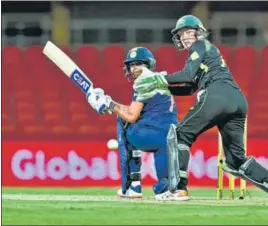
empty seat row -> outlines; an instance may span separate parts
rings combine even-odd
[[[32,46],[23,50],[14,46],[7,46],[2,49],[2,132],[6,135],[18,134],[18,136],[29,135],[66,136],[72,134],[85,135],[85,136],[102,138],[115,133],[116,128],[115,117],[111,116],[100,116],[89,107],[84,94],[52,63],[43,55],[41,46]],[[247,97],[249,104],[249,135],[268,133],[267,129],[268,121],[268,106],[267,102],[268,96],[267,86],[268,74],[267,66],[268,60],[268,46],[259,51],[249,46],[232,49],[226,46],[219,46],[222,55],[233,73],[234,77]],[[123,46],[112,45],[101,49],[91,46],[83,46],[74,51],[67,47],[62,48],[89,76],[97,86],[101,87],[118,102],[129,105],[132,95],[132,84],[126,80],[122,69],[126,51]],[[163,46],[153,51],[157,61],[157,70],[164,70],[172,72],[182,69],[187,58],[187,52],[178,52],[174,46]],[[175,97],[180,121],[196,100],[194,95],[189,97]],[[207,134],[216,134],[217,128],[208,130]]]

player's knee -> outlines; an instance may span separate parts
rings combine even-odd
[[[194,133],[190,133],[184,130],[183,127],[179,127],[177,130],[177,138],[179,143],[187,145],[189,147],[191,147],[192,143],[195,141],[196,137],[196,136],[192,134]]]

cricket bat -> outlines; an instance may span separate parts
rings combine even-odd
[[[44,55],[45,55],[56,65],[64,72],[64,74],[72,80],[74,84],[76,84],[80,90],[86,94],[94,89],[93,87],[93,83],[78,66],[78,65],[74,63],[72,59],[59,48],[54,44],[50,41],[48,41],[45,46],[43,50]]]
[[[74,63],[70,57],[63,52],[63,51],[50,41],[48,41],[45,46],[43,50],[43,53],[56,65],[63,71],[65,75],[71,79],[80,89],[80,90],[86,94],[94,89],[93,88],[93,84],[92,82],[78,66]]]

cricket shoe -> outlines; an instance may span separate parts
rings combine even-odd
[[[176,190],[176,191],[172,193],[173,192],[167,191],[166,192],[156,195],[155,196],[155,200],[160,201],[188,201],[190,198],[188,194],[188,191],[186,190]]]
[[[137,198],[141,198],[143,197],[142,193],[138,192],[135,191],[130,188],[125,192],[127,193],[123,194],[122,189],[120,189],[117,191],[117,195],[121,197],[122,198],[133,198],[133,199]]]
[[[142,189],[140,181],[136,181],[132,182],[130,186],[127,190],[125,194],[123,194],[122,189],[120,189],[117,191],[117,195],[124,198],[141,198],[143,197],[142,193]]]

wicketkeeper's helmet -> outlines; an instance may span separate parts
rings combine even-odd
[[[174,43],[180,50],[184,49],[184,48],[180,40],[180,35],[179,37],[178,32],[182,29],[187,28],[191,28],[196,30],[197,31],[196,34],[197,39],[203,39],[207,37],[208,35],[207,29],[204,27],[202,22],[196,17],[192,15],[187,15],[178,19],[178,20],[175,27],[171,32],[173,35],[172,39]]]

